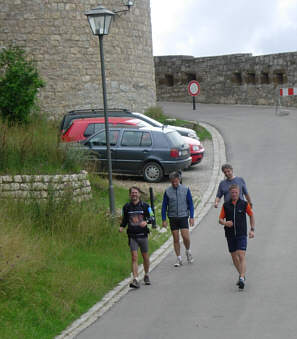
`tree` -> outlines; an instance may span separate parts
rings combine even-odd
[[[32,60],[28,60],[25,54],[25,51],[17,47],[11,47],[7,49],[3,49],[0,53],[0,114],[3,120],[7,120],[9,124],[18,123],[28,123],[30,114],[34,108],[37,107],[36,100],[39,88],[44,87],[45,84],[39,75],[35,62]]]

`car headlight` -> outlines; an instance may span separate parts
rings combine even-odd
[[[192,150],[195,151],[199,151],[200,149],[201,148],[197,145],[193,145],[195,146],[192,146]]]

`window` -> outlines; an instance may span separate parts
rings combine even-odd
[[[240,72],[235,72],[233,75],[233,79],[234,83],[239,84],[237,85],[242,85],[242,76]]]
[[[152,144],[151,136],[149,132],[143,132],[141,142],[141,146],[151,146]]]
[[[187,83],[193,80],[196,80],[196,74],[194,73],[188,73],[186,74],[187,78]]]
[[[174,80],[173,75],[167,74],[165,76],[167,86],[172,87],[174,86]]]
[[[105,128],[105,124],[103,123],[96,123],[95,126],[95,132],[94,133],[98,132],[103,129]]]
[[[247,72],[246,82],[249,84],[256,84],[256,74],[253,72]]]
[[[142,132],[134,131],[125,131],[123,135],[121,145],[124,146],[139,146],[141,142],[142,134]]]
[[[269,73],[265,72],[262,72],[261,75],[261,84],[269,84]]]
[[[94,134],[95,130],[95,128],[94,124],[89,124],[86,129],[84,133],[84,136],[87,137],[88,137]]]
[[[282,84],[284,83],[284,74],[279,72],[278,72],[276,73],[275,74],[275,81],[276,83],[281,85]]]
[[[97,135],[90,139],[90,142],[92,146],[106,146],[106,135],[105,131],[102,131],[102,133],[98,133]],[[110,131],[109,137],[110,141],[110,146],[112,146],[116,145],[119,133],[119,131]]]

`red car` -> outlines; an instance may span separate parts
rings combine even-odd
[[[61,137],[62,141],[66,142],[79,141],[86,139],[95,133],[105,128],[105,121],[104,117],[97,117],[93,118],[87,118],[73,119],[68,129],[63,133]],[[136,118],[126,117],[109,117],[109,123],[110,127],[142,127],[152,127],[149,123],[142,120]],[[184,140],[189,146],[192,159],[191,165],[195,165],[201,162],[204,154],[204,148],[199,140],[188,137],[182,136]]]
[[[200,163],[203,158],[205,149],[199,140],[183,136],[183,139],[189,144],[191,157],[192,157],[192,161],[191,165],[195,165],[199,163]]]
[[[104,117],[98,117],[94,118],[84,118],[72,120],[72,121],[69,127],[61,136],[62,141],[66,142],[79,141],[84,140],[95,133],[105,128],[105,121]],[[150,125],[138,119],[133,118],[121,117],[109,117],[109,123],[110,127],[136,127],[134,126],[143,127],[151,126]]]

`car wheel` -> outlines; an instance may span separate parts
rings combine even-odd
[[[150,162],[146,164],[145,165],[143,171],[144,179],[149,182],[160,182],[164,175],[163,168],[156,162]]]

